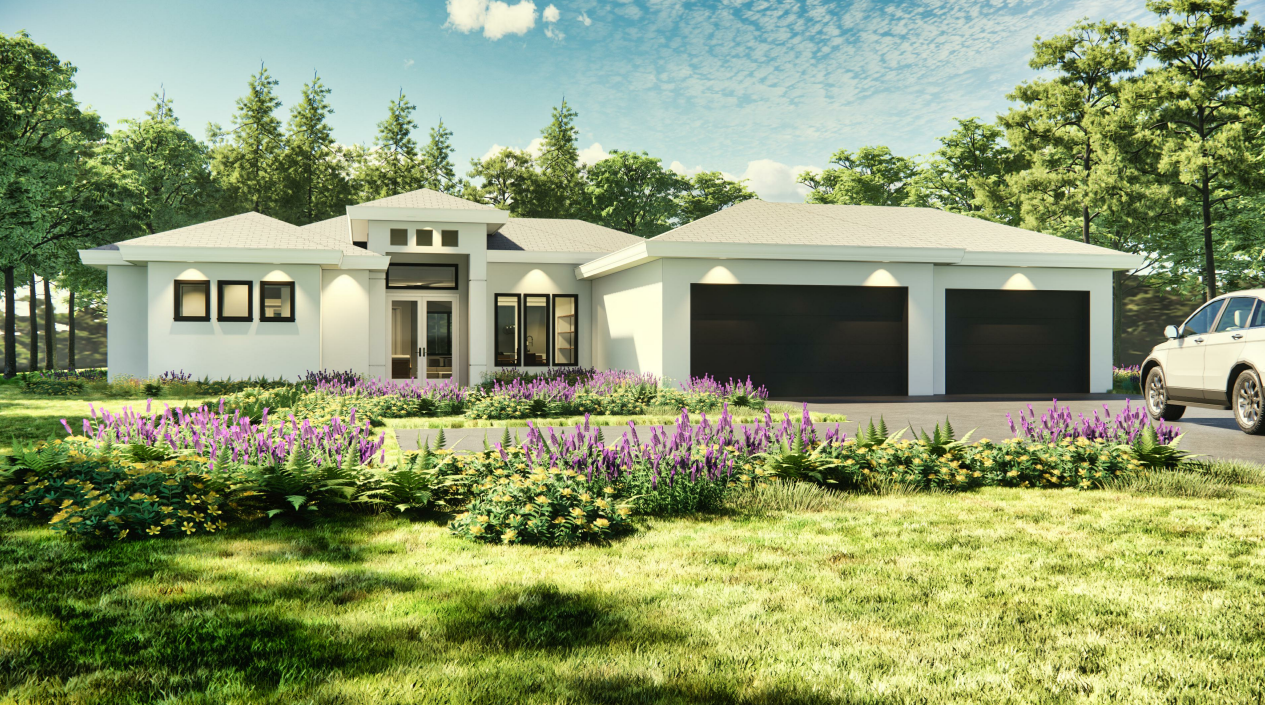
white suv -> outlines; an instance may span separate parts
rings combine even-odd
[[[1148,413],[1156,420],[1174,421],[1182,416],[1187,405],[1233,410],[1238,426],[1248,434],[1265,434],[1265,406],[1261,374],[1265,369],[1265,288],[1226,294],[1210,301],[1192,315],[1179,327],[1167,326],[1165,330],[1167,341],[1156,346],[1142,365],[1141,374]]]

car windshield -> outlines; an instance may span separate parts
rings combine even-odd
[[[1248,297],[1236,297],[1230,299],[1217,324],[1216,332],[1226,332],[1238,330],[1248,327],[1249,321],[1256,299]]]
[[[1183,337],[1208,333],[1216,319],[1216,315],[1224,304],[1226,300],[1222,299],[1211,302],[1199,310],[1184,323],[1182,330]]]

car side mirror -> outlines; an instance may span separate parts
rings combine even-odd
[[[1177,327],[1173,325],[1167,325],[1164,330],[1164,334],[1167,339],[1176,339],[1180,337],[1179,332]]]

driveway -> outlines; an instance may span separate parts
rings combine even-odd
[[[1006,413],[1016,415],[1030,403],[1038,417],[1052,405],[1050,399],[957,397],[942,396],[904,399],[878,398],[870,400],[808,401],[812,411],[845,414],[850,421],[842,425],[849,436],[855,435],[856,426],[883,417],[892,432],[906,425],[929,431],[948,417],[960,437],[974,428],[972,439],[988,438],[996,440],[1013,436],[1006,422]],[[1230,412],[1191,407],[1177,424],[1184,432],[1181,447],[1194,453],[1217,458],[1236,459],[1265,463],[1265,436],[1249,436],[1239,431]],[[498,442],[504,432],[501,428],[445,429],[447,447],[458,450],[481,450],[485,436],[490,443]],[[1113,415],[1123,408],[1126,397],[1117,395],[1080,395],[1059,404],[1070,406],[1074,414],[1083,413],[1088,416],[1097,410],[1102,416],[1105,403]],[[431,429],[395,429],[401,447],[407,450],[416,449],[420,440],[431,443],[438,431]],[[629,429],[623,427],[602,427],[608,444]],[[648,436],[649,427],[638,427],[639,436]],[[527,429],[519,428],[510,430],[524,437]]]

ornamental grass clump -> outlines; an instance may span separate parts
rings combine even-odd
[[[194,454],[175,454],[161,447],[109,444],[97,447],[82,440],[57,440],[16,447],[7,467],[0,475],[0,515],[46,519],[50,528],[69,534],[116,540],[179,536],[217,532],[227,527],[229,522],[252,513],[246,500],[256,495],[251,482],[240,472],[212,471],[210,458]]]

